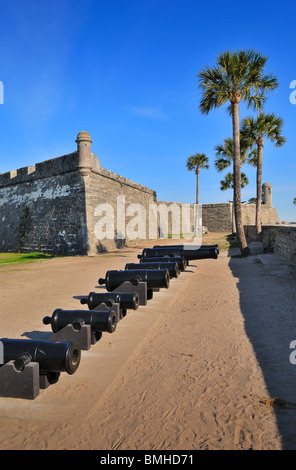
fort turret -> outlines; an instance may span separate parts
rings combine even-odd
[[[87,176],[90,172],[92,168],[92,162],[91,145],[92,141],[89,133],[85,131],[82,131],[78,133],[76,141],[77,145],[78,161],[78,168],[80,172],[83,176]]]
[[[262,204],[263,204],[269,207],[272,207],[272,185],[269,183],[267,182],[262,185]]]

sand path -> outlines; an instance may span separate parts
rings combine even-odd
[[[224,251],[217,260],[209,259],[194,261],[178,279],[172,279],[170,288],[157,292],[148,304],[128,313],[112,335],[107,333],[88,351],[82,351],[81,365],[73,376],[62,374],[58,382],[45,390],[34,400],[0,398],[0,449],[90,449],[117,450],[140,449],[144,450],[243,449],[296,449],[296,394],[295,389],[296,365],[289,363],[290,342],[296,339],[295,288],[296,273],[294,266],[271,255],[231,258]],[[0,268],[0,307],[1,337],[41,338],[50,329],[42,323],[43,316],[52,314],[55,308],[81,308],[79,297],[100,289],[96,281],[109,269],[123,269],[126,262],[135,262],[140,249],[136,246],[98,257],[54,259],[19,267]]]

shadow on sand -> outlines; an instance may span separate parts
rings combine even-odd
[[[240,296],[240,305],[245,324],[245,331],[252,345],[258,362],[263,374],[270,398],[275,399],[269,402],[273,407],[277,422],[278,429],[281,436],[283,449],[296,450],[296,364],[292,364],[290,360],[292,352],[296,350],[290,348],[290,343],[296,339],[296,266],[279,260],[276,255],[266,254],[261,256],[235,257],[230,259],[229,265],[235,278],[237,278],[237,285]]]

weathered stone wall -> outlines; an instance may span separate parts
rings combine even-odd
[[[219,203],[217,204],[202,204],[202,220],[203,225],[207,227],[210,232],[232,232],[232,203]]]
[[[274,207],[262,204],[261,205],[261,223],[264,225],[279,224],[280,220],[276,210]],[[256,204],[242,204],[242,209],[243,225],[255,225],[256,209]]]
[[[149,206],[156,202],[156,193],[152,190],[102,168],[98,159],[95,155],[91,154],[90,168],[85,168],[77,152],[73,153],[11,172],[0,175],[0,252],[23,252],[38,251],[57,255],[94,254],[104,250],[119,247],[131,241],[127,233],[118,233],[118,229],[124,232],[129,222],[134,220],[137,213],[131,212],[134,203],[141,204],[145,211],[146,226],[148,231]],[[96,224],[103,214],[96,213],[96,206],[107,203],[114,211],[115,218],[114,229],[111,239],[98,240],[95,232]],[[124,220],[118,221],[117,215],[118,197],[123,205]],[[141,238],[148,238],[148,235],[139,234]]]
[[[148,238],[149,214],[149,205],[156,202],[156,193],[152,190],[105,169],[101,167],[100,171],[92,170],[85,179],[86,208],[86,212],[88,232],[88,248],[89,254],[95,254],[103,250],[116,248],[137,240],[129,236],[129,223],[135,223],[134,232],[138,234],[138,239]],[[98,239],[97,230],[101,219],[106,213],[100,211],[102,204],[108,204],[113,211],[114,217],[114,227],[110,238]],[[140,215],[136,210],[138,208],[131,204],[140,204],[143,211]],[[137,218],[140,222],[145,220],[145,224],[136,224]],[[140,227],[143,227],[144,233],[139,232]]]
[[[77,154],[75,153],[11,172],[0,175],[0,219],[1,223],[0,236],[0,252],[19,251],[23,252],[36,251],[58,254],[87,254],[87,236],[85,212],[85,197],[83,179],[75,169],[77,164]]]
[[[296,226],[292,225],[262,225],[262,231],[261,240],[263,243],[265,249],[273,252],[288,259],[296,264]],[[256,240],[256,230],[254,226],[245,226],[246,237],[251,240]]]
[[[207,227],[210,232],[232,231],[232,225],[233,203],[220,203],[218,204],[202,204],[202,211],[203,225]],[[280,222],[276,209],[273,207],[262,204],[261,209],[262,224],[266,225],[269,224],[276,224]],[[255,224],[256,204],[247,204],[243,203],[241,207],[242,209],[242,213],[243,225],[250,225]]]

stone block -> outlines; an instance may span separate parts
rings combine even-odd
[[[252,255],[259,254],[264,252],[264,246],[262,242],[251,242],[249,247],[250,249],[250,254]]]

